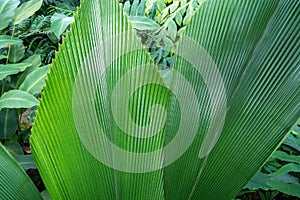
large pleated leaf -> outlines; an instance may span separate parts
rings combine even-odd
[[[38,199],[42,199],[39,192],[33,183],[23,170],[3,146],[0,143],[0,193],[1,199],[18,199],[27,200]]]
[[[231,199],[237,194],[283,140],[289,129],[299,116],[300,82],[299,40],[300,2],[292,0],[261,1],[209,0],[197,12],[188,26],[186,32],[179,45],[174,70],[165,77],[168,82],[167,86],[131,29],[117,1],[82,1],[82,6],[51,68],[38,111],[31,142],[34,157],[50,196],[54,199]]]
[[[102,156],[102,147],[106,145],[105,140],[101,141],[101,131],[97,122],[100,121],[106,134],[114,143],[130,150],[142,151],[150,148],[154,149],[162,145],[162,134],[155,138],[151,144],[138,145],[141,141],[128,137],[117,127],[115,122],[109,120],[112,116],[107,105],[112,95],[111,90],[125,73],[132,73],[137,78],[127,85],[125,92],[131,87],[133,88],[141,81],[161,80],[159,74],[151,63],[149,57],[129,26],[127,20],[123,15],[122,9],[116,1],[83,1],[81,9],[75,19],[75,24],[71,26],[71,30],[58,53],[50,72],[42,99],[43,104],[37,112],[38,117],[33,130],[32,141],[32,149],[34,157],[50,196],[54,199],[115,199],[119,198],[130,199],[136,197],[158,199],[163,198],[163,182],[162,171],[145,174],[132,174],[114,170],[99,161],[97,156]],[[167,90],[156,85],[151,85],[146,88],[142,88],[140,92],[146,91],[149,97],[154,91],[157,95],[150,101],[157,101],[165,103],[168,94]],[[101,71],[106,70],[101,67],[104,62],[109,62],[113,58],[117,58],[108,66],[105,77],[101,76]],[[142,105],[138,114],[142,114],[151,103]],[[137,95],[137,101],[146,97]],[[127,167],[120,159],[118,164]],[[111,36],[121,33],[117,39]],[[100,112],[92,112],[96,106]],[[141,66],[148,64],[147,69]],[[127,52],[122,57],[122,51]],[[94,104],[90,100],[99,102]],[[82,102],[86,106],[79,106]]]
[[[197,93],[202,105],[200,117],[202,123],[199,137],[194,140],[195,145],[177,162],[168,168],[165,173],[178,175],[169,179],[165,178],[166,192],[167,199],[229,199],[237,195],[241,188],[262,165],[282,140],[299,116],[300,82],[300,42],[300,22],[300,1],[229,1],[207,1],[194,17],[186,30],[185,37],[195,39],[191,42],[187,39],[182,40],[179,45],[179,54],[187,57],[202,69],[202,82],[195,76],[191,77],[191,82],[199,92]],[[219,71],[226,91],[226,118],[221,134],[209,132],[222,126],[222,107],[224,103],[223,87],[218,78]],[[188,63],[183,58],[177,58],[175,63],[178,70],[190,76],[193,71]],[[205,53],[197,54],[199,51],[194,50],[195,43],[204,48],[214,62],[208,62]],[[204,121],[208,118],[218,123],[211,122],[210,126]],[[212,94],[219,96],[214,104]],[[208,155],[197,162],[197,156]],[[183,170],[177,171],[181,166],[185,166]],[[218,67],[218,72],[212,69]],[[215,118],[212,112],[219,116]],[[212,145],[214,147],[210,153]]]

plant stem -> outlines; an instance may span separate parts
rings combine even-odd
[[[13,39],[16,27],[15,23],[13,26],[12,36],[11,34],[10,42],[8,47],[8,51],[7,56],[6,64],[8,64],[10,52],[11,50],[12,39]]]

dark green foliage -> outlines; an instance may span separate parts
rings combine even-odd
[[[61,41],[61,35],[65,35],[65,31],[69,26],[69,24],[64,24],[62,33],[56,37],[56,30],[52,25],[52,16],[60,14],[67,17],[72,18],[79,4],[79,0],[58,1],[46,0],[41,3],[39,0],[23,1],[13,0],[10,12],[13,14],[17,12],[22,13],[25,17],[18,17],[18,23],[15,23],[14,15],[0,9],[0,13],[5,21],[1,23],[0,32],[0,127],[0,140],[13,154],[20,155],[20,152],[27,151],[30,153],[29,144],[30,131],[36,109],[37,99],[45,83],[46,76],[48,69],[47,65],[51,63],[58,49],[58,45]],[[26,3],[30,7],[35,7],[35,10],[27,10],[22,11],[20,8]],[[12,96],[18,99],[11,100],[7,100]],[[21,156],[19,160],[24,160]]]
[[[299,130],[300,124],[298,124],[280,147],[271,157],[265,165],[248,183],[244,188],[241,194],[249,193],[250,196],[254,191],[259,191],[259,195],[261,199],[273,199],[281,192],[292,196],[296,196],[300,198],[300,139]]]

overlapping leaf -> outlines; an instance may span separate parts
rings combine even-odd
[[[167,89],[155,68],[150,62],[147,53],[139,45],[116,2],[96,1],[84,1],[70,33],[64,42],[51,69],[33,131],[32,142],[33,154],[51,198],[79,199],[230,199],[234,197],[271,154],[284,137],[299,114],[299,76],[300,72],[299,63],[299,22],[300,2],[295,0],[275,1],[221,1],[207,1],[195,15],[184,36],[192,40],[183,40],[178,47],[178,55],[174,68],[189,82],[182,84],[179,74],[173,73]],[[96,157],[95,152],[101,153],[107,142],[97,135],[103,132],[111,142],[128,152],[134,152],[138,154],[153,152],[172,142],[181,120],[188,125],[192,120],[200,121],[187,128],[186,133],[198,126],[197,134],[189,148],[184,150],[180,158],[166,167],[153,171],[134,173],[129,170],[147,169],[147,167],[162,165],[170,159],[164,152],[143,162],[138,163],[128,154],[117,155],[106,152],[109,158]],[[131,135],[123,130],[136,130],[131,121],[144,126],[151,124],[153,129],[161,126],[164,114],[163,110],[151,106],[159,104],[168,111],[166,123],[163,130],[147,139]],[[198,108],[188,101],[188,113],[199,114],[199,118],[184,118],[176,95],[170,91],[178,91],[185,95],[186,99],[195,94],[200,103]],[[142,85],[134,92],[128,106],[122,104],[118,105],[113,97],[117,97],[121,99],[142,82],[150,82],[156,80],[159,84]],[[115,91],[113,90],[129,73],[131,80]],[[216,65],[224,87],[215,81],[218,75],[211,73]],[[174,155],[184,148],[180,145],[173,149]],[[117,35],[124,31],[128,32],[117,39],[111,36]],[[124,110],[130,110],[132,114],[128,116],[123,115]],[[224,123],[224,128],[219,132],[220,125],[218,119]],[[221,92],[225,88],[226,106]],[[195,43],[202,48],[190,50]],[[199,49],[206,54],[206,58],[199,54]],[[190,86],[195,89],[193,93],[187,90]],[[200,73],[196,68],[205,66]],[[218,107],[226,108],[224,114]],[[115,170],[114,167],[119,167],[124,170]],[[106,63],[108,68],[100,68]],[[214,99],[215,107],[210,105]],[[225,122],[221,119],[226,114]],[[211,94],[210,87],[215,88]],[[153,120],[153,116],[161,117]],[[101,159],[108,160],[105,164]],[[120,123],[126,126],[119,127]],[[138,48],[132,49],[136,44]],[[215,129],[216,133],[210,135]]]
[[[2,199],[26,199],[30,200],[35,199],[42,199],[40,193],[30,179],[23,170],[18,164],[4,148],[1,143],[0,145],[0,172],[1,170],[0,177],[0,195]]]

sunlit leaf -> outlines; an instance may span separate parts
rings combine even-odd
[[[156,30],[161,27],[153,20],[147,17],[141,16],[130,16],[129,19],[132,23],[132,25],[134,29],[143,30]]]
[[[47,66],[43,66],[29,74],[19,88],[19,89],[29,93],[33,95],[40,93],[45,85],[45,78],[47,77],[47,73],[49,69],[49,67]]]
[[[10,90],[2,95],[0,98],[0,110],[4,108],[30,108],[40,103],[39,102],[33,95],[32,95],[26,92],[19,90]]]
[[[26,63],[26,67],[23,68],[19,71],[23,71],[23,72],[17,75],[13,76],[12,75],[12,79],[11,84],[16,88],[18,88],[23,82],[28,75],[34,71],[38,69],[41,64],[41,59],[40,55],[34,55],[30,57],[23,61],[23,63]],[[22,64],[21,66],[23,66]]]
[[[21,2],[18,0],[0,0],[0,30],[4,29],[5,28],[9,25],[9,23],[13,18],[15,10],[19,4]]]
[[[14,20],[13,20],[15,25],[17,25],[25,19],[26,19],[31,16],[37,11],[39,10],[42,5],[43,1],[44,0],[30,0],[21,4],[16,10],[14,16]]]
[[[57,38],[61,38],[60,37],[62,34],[67,28],[74,20],[74,18],[72,17],[70,17],[60,13],[55,13],[51,18],[51,27]]]

